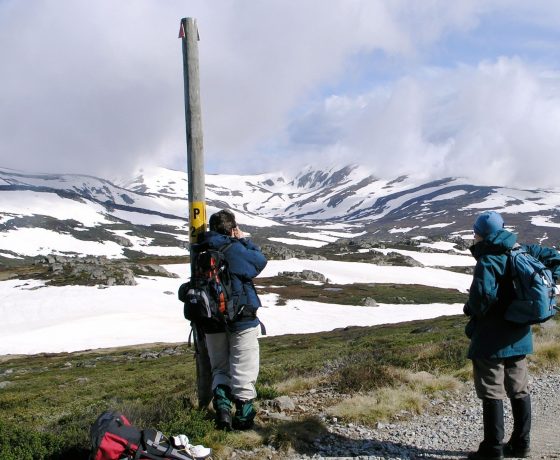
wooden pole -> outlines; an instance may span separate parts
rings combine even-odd
[[[205,185],[203,139],[200,94],[198,45],[198,32],[196,21],[191,18],[182,18],[181,25],[183,60],[186,128],[188,171],[188,177],[190,237],[191,244],[196,242],[199,235],[206,230]]]
[[[194,266],[193,245],[198,241],[198,236],[206,230],[205,182],[202,125],[200,94],[198,44],[199,36],[196,21],[190,17],[181,19],[179,36],[182,40],[185,110],[187,150],[188,183],[189,219],[189,230],[191,274]],[[208,406],[212,400],[212,383],[211,366],[205,340],[204,334],[201,328],[192,322],[196,352],[197,390],[199,407],[204,408]]]

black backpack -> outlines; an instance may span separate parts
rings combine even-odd
[[[231,281],[231,277],[225,257],[225,253],[233,243],[229,243],[217,249],[211,248],[205,244],[193,245],[192,254],[194,258],[192,266],[193,270],[190,281],[181,285],[178,292],[179,300],[184,303],[184,317],[191,322],[197,322],[211,320],[221,322],[233,319],[235,315],[233,305]]]
[[[188,460],[208,458],[209,454],[202,457],[190,455],[189,448],[177,448],[159,431],[152,429],[141,430],[131,425],[127,418],[122,413],[115,411],[106,411],[99,416],[90,429],[91,447],[90,460]]]

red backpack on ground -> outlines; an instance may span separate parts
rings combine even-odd
[[[175,448],[161,432],[151,429],[141,430],[131,425],[127,418],[121,413],[114,411],[107,411],[100,415],[92,426],[90,432],[92,449],[89,460],[188,460],[208,458],[210,454],[202,456],[192,456],[189,450],[190,445],[183,449]]]

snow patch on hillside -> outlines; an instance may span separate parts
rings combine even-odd
[[[190,328],[182,314],[182,306],[175,295],[182,280],[188,279],[190,273],[189,264],[164,265],[168,271],[179,274],[181,279],[154,277],[137,277],[138,286],[115,286],[104,289],[82,286],[46,286],[39,280],[12,280],[0,282],[0,315],[3,319],[0,325],[0,355],[71,351],[158,342],[186,342]],[[462,305],[397,305],[381,304],[377,307],[337,305],[290,299],[285,306],[276,305],[276,294],[262,295],[263,308],[258,313],[266,325],[269,335],[291,334],[326,331],[342,327],[372,325],[458,314],[462,313]],[[459,289],[464,293],[468,287],[471,277],[438,269],[410,267],[383,267],[359,263],[291,259],[287,261],[270,261],[261,276],[273,276],[282,271],[316,270],[322,273],[334,283],[412,283]]]

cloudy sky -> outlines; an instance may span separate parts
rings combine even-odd
[[[158,165],[186,170],[186,152],[181,43],[177,36],[181,17],[196,17],[200,35],[199,52],[206,172],[250,173],[301,168],[302,164],[326,165],[360,163],[382,178],[417,172],[431,177],[466,176],[483,183],[545,187],[558,185],[560,163],[560,3],[547,0],[362,0],[164,0],[0,0],[0,166],[28,171],[128,175],[141,166]]]

